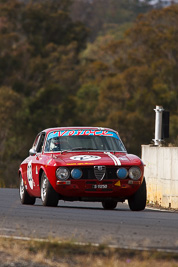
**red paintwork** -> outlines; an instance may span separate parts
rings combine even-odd
[[[120,167],[124,167],[139,166],[142,171],[142,175],[139,181],[128,184],[129,179],[120,180],[113,179],[115,180],[109,179],[108,181],[113,182],[108,188],[112,188],[112,192],[102,191],[101,189],[97,189],[97,191],[87,191],[87,189],[91,188],[91,185],[86,183],[86,179],[78,179],[80,180],[71,179],[71,185],[57,185],[58,178],[57,180],[55,173],[57,168],[61,166],[72,167],[88,167],[98,165],[116,167],[113,160],[108,155],[103,152],[97,152],[93,151],[87,152],[80,151],[74,152],[52,153],[44,153],[42,150],[42,153],[37,153],[36,155],[27,157],[21,164],[19,170],[19,174],[21,173],[25,185],[28,192],[31,196],[40,197],[40,180],[42,171],[45,172],[51,184],[56,191],[61,195],[65,197],[77,198],[78,197],[87,197],[85,198],[94,197],[113,197],[117,198],[126,199],[137,191],[141,184],[143,180],[144,165],[140,158],[134,155],[123,152],[111,153],[119,159],[121,163]],[[88,161],[75,161],[69,158],[79,155],[90,155],[102,157],[98,160]],[[93,129],[95,130],[99,128],[93,127],[64,127],[62,128],[53,128],[47,129],[43,132],[49,133],[50,131],[72,129]],[[30,188],[30,184],[27,177],[27,167],[30,161],[31,163],[32,169],[33,183]],[[97,185],[106,183],[106,180],[105,180],[99,181],[95,177],[93,178]],[[119,180],[120,182],[120,186],[115,185]],[[87,183],[91,180],[87,179]],[[104,129],[108,130],[114,131],[110,129]]]

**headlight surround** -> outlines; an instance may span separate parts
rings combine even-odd
[[[140,178],[142,174],[141,169],[138,167],[131,167],[129,170],[129,178],[133,179],[131,180],[136,180],[140,179]]]
[[[69,172],[68,168],[63,167],[59,167],[56,171],[56,176],[59,180],[63,181],[67,180],[70,176],[70,172]]]
[[[80,179],[81,178],[83,173],[82,174],[82,170],[78,168],[74,168],[73,170],[72,168],[71,175],[73,179]]]
[[[121,179],[125,179],[128,175],[128,170],[125,168],[119,168],[116,173],[117,173],[118,178]]]

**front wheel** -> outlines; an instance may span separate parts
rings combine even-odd
[[[49,181],[45,173],[43,172],[41,179],[41,196],[42,204],[45,206],[51,206],[56,207],[58,204],[58,198],[59,200],[57,192],[54,190]]]
[[[117,205],[117,201],[106,201],[102,202],[102,204],[103,208],[107,210],[111,210],[115,209]]]
[[[130,210],[135,211],[140,211],[145,209],[147,198],[146,183],[145,178],[144,178],[142,183],[138,190],[137,190],[135,194],[128,199],[128,203],[130,208]]]
[[[20,176],[20,181],[19,192],[20,200],[22,204],[30,205],[34,205],[34,204],[36,200],[36,198],[35,197],[31,197],[28,193],[24,185],[24,184],[21,174]]]

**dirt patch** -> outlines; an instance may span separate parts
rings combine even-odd
[[[166,211],[174,212],[178,212],[178,209],[174,209],[170,207],[165,208],[167,207],[162,207],[162,206],[156,203],[147,203],[146,207],[151,208],[153,208]]]

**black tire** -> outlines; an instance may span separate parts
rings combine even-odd
[[[28,193],[24,185],[24,184],[21,174],[20,177],[20,181],[19,192],[20,200],[22,204],[30,205],[34,205],[36,200],[36,198],[35,197],[31,197]]]
[[[142,184],[141,185],[134,195],[129,198],[128,201],[130,210],[135,211],[139,211],[144,210],[146,206],[147,197],[146,182],[144,177]]]
[[[53,188],[50,183],[45,173],[43,172],[41,179],[41,198],[43,206],[51,206],[56,207],[58,204],[59,197],[57,193]]]
[[[115,209],[117,205],[117,201],[106,201],[102,202],[102,204],[103,208],[107,210],[111,210]]]

